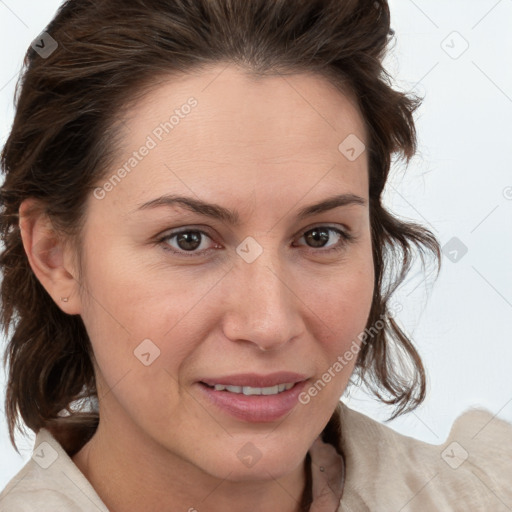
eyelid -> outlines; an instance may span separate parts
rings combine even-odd
[[[298,236],[316,228],[327,228],[341,231],[345,234],[350,235],[351,231],[349,227],[343,224],[335,223],[323,222],[319,222],[307,226],[300,229],[294,237],[294,238]]]

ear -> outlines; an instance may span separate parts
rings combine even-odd
[[[32,270],[40,282],[62,311],[71,315],[81,313],[81,304],[79,291],[80,285],[77,279],[70,247],[66,244],[63,236],[56,232],[40,201],[30,198],[22,202],[19,209],[19,223],[22,241]]]

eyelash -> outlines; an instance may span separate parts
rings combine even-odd
[[[157,244],[161,244],[164,250],[180,256],[189,257],[198,257],[204,255],[215,248],[206,249],[202,251],[190,251],[178,250],[171,248],[167,242],[181,234],[190,232],[199,233],[211,239],[211,237],[205,231],[198,229],[193,229],[189,228],[187,229],[169,233],[157,240]],[[310,247],[310,252],[328,254],[344,250],[347,245],[356,240],[356,238],[353,234],[346,232],[334,227],[320,225],[309,229],[303,232],[302,238],[304,234],[317,229],[324,228],[328,231],[332,231],[340,235],[341,241],[333,247],[326,249],[319,248],[317,249]]]

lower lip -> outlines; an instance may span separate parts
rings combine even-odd
[[[259,423],[276,421],[292,410],[298,402],[298,397],[305,386],[307,381],[303,381],[296,384],[290,389],[274,395],[253,395],[247,396],[241,393],[240,394],[227,391],[217,391],[200,382],[199,387],[212,403],[229,414],[240,420]]]

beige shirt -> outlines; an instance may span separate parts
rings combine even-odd
[[[512,512],[512,425],[481,409],[468,410],[455,420],[447,440],[441,445],[432,445],[398,433],[385,425],[342,404],[341,421],[343,432],[342,444],[346,462],[346,479],[342,498],[337,512],[448,512],[452,511],[477,512]],[[88,481],[54,437],[44,428],[36,436],[32,457],[0,494],[0,512],[109,512]]]
[[[385,425],[349,408],[343,404],[341,414],[341,422],[344,433],[342,443],[346,461],[346,481],[339,512],[363,512],[367,511],[390,512],[512,512],[512,424],[503,421],[484,409],[468,409],[454,421],[447,439],[442,445],[432,445],[398,433]]]

